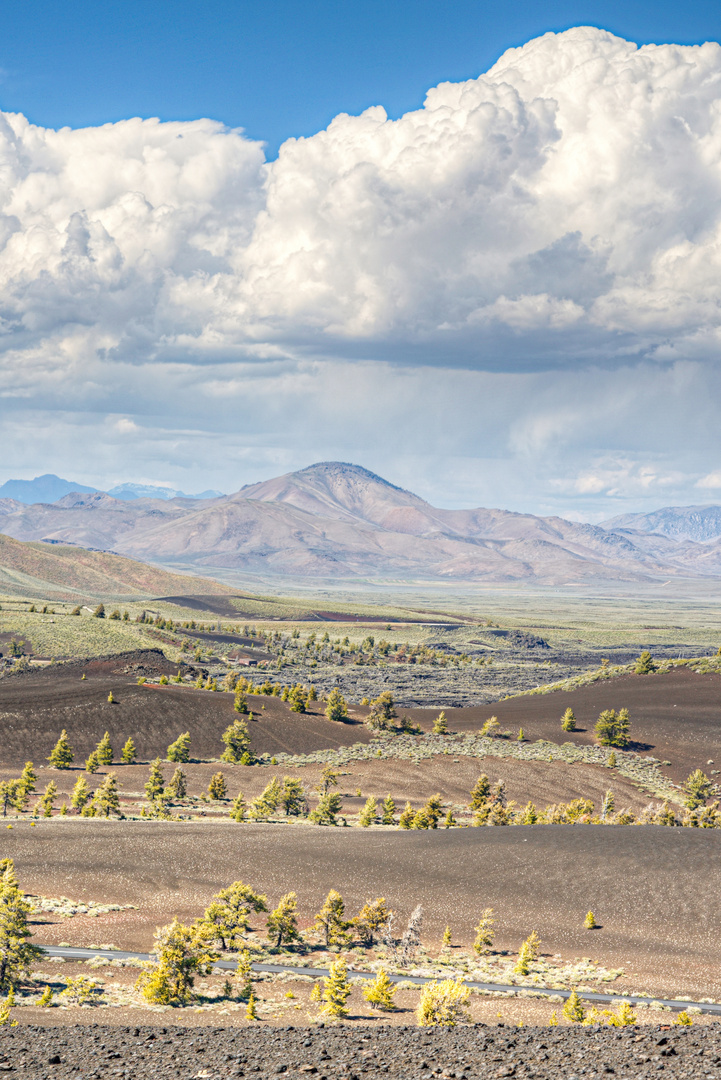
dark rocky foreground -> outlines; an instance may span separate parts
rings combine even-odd
[[[365,1080],[387,1074],[410,1080],[430,1080],[432,1076],[455,1078],[537,1077],[542,1078],[644,1078],[661,1074],[666,1078],[702,1078],[721,1076],[721,1027],[515,1028],[472,1026],[447,1030],[381,1026],[375,1029],[320,1025],[313,1029],[246,1027],[238,1028],[110,1027],[92,1024],[55,1027],[26,1026],[3,1029],[0,1035],[0,1070],[32,1078],[80,1076],[89,1080],[116,1076],[141,1078],[163,1076],[212,1078],[249,1077],[258,1080],[286,1074],[289,1080],[309,1076],[316,1080]]]

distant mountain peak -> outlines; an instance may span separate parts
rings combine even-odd
[[[301,476],[323,476],[348,479],[356,479],[374,483],[398,491],[405,490],[362,466],[351,463],[335,461],[327,461],[313,464],[297,471],[290,475]]]

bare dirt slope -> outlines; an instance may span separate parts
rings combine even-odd
[[[721,836],[717,831],[655,827],[551,826],[400,832],[226,823],[106,822],[54,818],[33,827],[25,820],[4,833],[3,854],[14,858],[23,887],[32,892],[139,905],[139,911],[121,912],[97,920],[67,919],[53,932],[74,945],[107,940],[132,948],[148,949],[155,926],[177,915],[185,920],[197,917],[217,889],[240,877],[275,900],[291,889],[297,891],[302,922],[308,924],[330,888],[340,890],[352,914],[369,897],[383,895],[404,918],[419,901],[426,908],[424,938],[436,942],[449,923],[458,942],[469,942],[481,909],[489,905],[496,911],[499,946],[515,950],[534,927],[541,936],[546,951],[593,958],[612,968],[624,967],[630,976],[624,985],[670,996],[721,996],[721,946],[715,916],[721,879]],[[583,918],[590,907],[604,928],[585,932]]]
[[[193,756],[218,758],[224,749],[220,736],[236,717],[233,694],[196,690],[190,687],[137,685],[137,675],[145,672],[146,666],[136,658],[120,657],[107,661],[48,668],[0,680],[0,714],[3,736],[1,763],[17,767],[27,760],[42,761],[50,752],[64,727],[79,760],[84,760],[107,729],[114,746],[120,747],[129,736],[134,739],[140,760],[165,755],[166,747],[185,731],[190,732]],[[248,705],[256,719],[249,722],[254,753],[300,753],[368,741],[371,735],[360,721],[334,725],[325,718],[319,705],[317,713],[302,715],[292,712],[279,698],[248,697]],[[176,669],[165,660],[159,669],[171,675]],[[110,692],[116,701],[107,702]],[[146,665],[158,670],[158,663]]]
[[[445,710],[452,731],[476,731],[490,715],[496,715],[502,728],[517,729],[522,726],[528,740],[543,738],[559,743],[569,740],[578,743],[595,743],[593,729],[600,712],[605,709],[627,707],[630,711],[634,748],[672,762],[665,772],[677,782],[686,778],[691,770],[698,767],[706,769],[707,761],[712,758],[721,769],[721,676],[714,674],[696,674],[684,667],[670,672],[651,676],[625,676],[597,683],[568,692],[522,696],[473,708]],[[567,707],[574,709],[578,723],[577,730],[569,735],[561,730],[560,719]],[[435,714],[427,710],[409,710],[427,731]]]
[[[27,544],[0,533],[0,589],[38,596],[72,599],[88,597],[126,596],[131,597],[150,597],[165,593],[225,595],[231,592],[230,588],[208,578],[201,579],[185,575],[170,573],[156,566],[152,566],[106,551],[94,551],[73,545],[32,542]]]

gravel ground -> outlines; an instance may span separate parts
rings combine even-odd
[[[637,1080],[663,1073],[665,1077],[703,1078],[721,1075],[721,1031],[718,1027],[692,1028],[508,1028],[474,1025],[447,1030],[381,1026],[371,1034],[341,1025],[332,1027],[320,1025],[315,1029],[245,1027],[239,1030],[219,1028],[73,1026],[58,1028],[27,1026],[5,1029],[0,1036],[0,1070],[33,1078],[82,1076],[92,1080],[110,1076],[141,1077],[169,1076],[210,1078],[239,1077],[312,1076],[317,1080],[359,1080],[388,1074],[413,1080],[429,1080],[434,1076],[454,1078],[519,1077],[632,1077]]]

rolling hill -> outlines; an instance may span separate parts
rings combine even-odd
[[[32,542],[25,543],[0,534],[0,590],[19,594],[70,599],[89,596],[144,597],[176,593],[187,595],[227,594],[230,590],[209,578],[200,579],[185,575],[170,573],[156,566],[151,566],[108,552],[91,551],[81,547]]]
[[[10,499],[0,500],[0,531],[23,541],[47,540],[118,552],[125,556],[170,566],[193,566],[308,579],[462,580],[556,584],[721,576],[721,541],[707,545],[637,529],[616,529],[494,509],[442,510],[357,465],[327,461],[268,481],[246,486],[233,495],[209,500],[139,498],[125,502],[104,493],[69,494],[52,504],[25,505]]]

